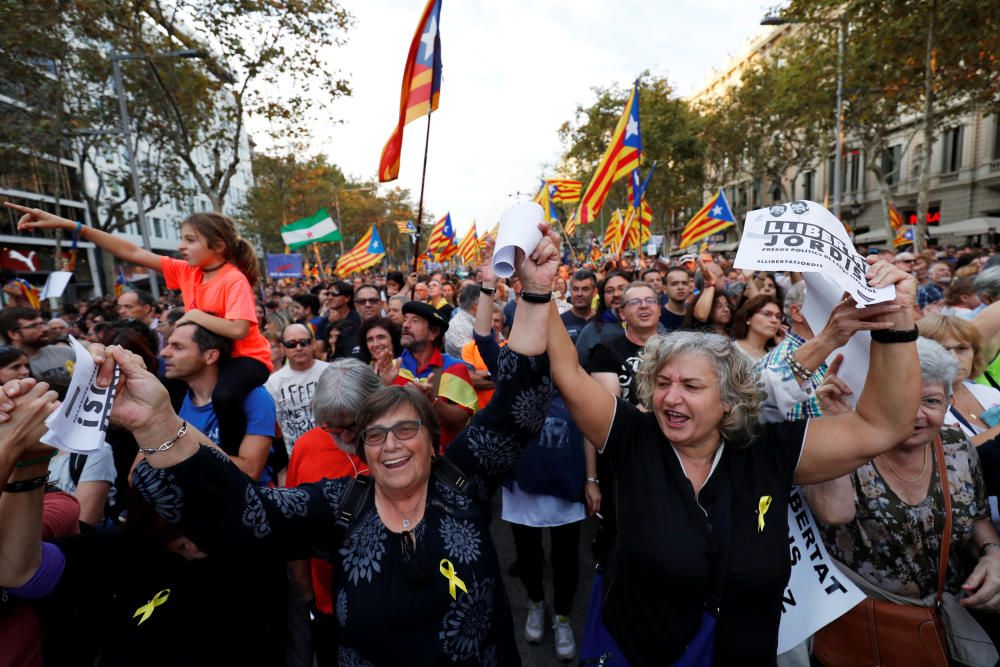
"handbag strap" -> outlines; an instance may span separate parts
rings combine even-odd
[[[952,507],[949,484],[943,446],[939,433],[932,444],[936,461],[945,510],[945,524],[940,546],[938,570],[938,581],[935,599],[935,608],[940,607],[942,599],[949,557],[952,534]]]

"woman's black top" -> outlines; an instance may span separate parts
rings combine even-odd
[[[612,426],[604,452],[616,474],[619,540],[611,564],[604,618],[608,628],[633,667],[672,665],[698,630],[705,601],[713,581],[714,538],[711,525],[721,484],[731,485],[730,552],[716,633],[715,664],[775,665],[782,594],[790,575],[787,505],[808,422],[804,421],[762,425],[750,447],[727,442],[717,465],[696,498],[675,451],[661,431],[653,413],[644,413],[618,398]],[[761,531],[760,510],[764,497],[769,497]]]
[[[510,611],[489,529],[491,496],[545,421],[551,389],[547,356],[524,357],[505,347],[499,352],[495,397],[451,444],[445,454],[469,479],[466,495],[432,476],[423,519],[414,529],[415,548],[409,548],[401,534],[391,532],[380,519],[373,503],[353,521],[339,553],[332,553],[332,530],[349,479],[326,480],[289,489],[259,488],[213,448],[202,447],[196,455],[172,468],[155,470],[143,461],[133,473],[136,487],[164,518],[181,524],[181,531],[208,553],[266,550],[292,560],[314,555],[334,562],[333,598],[338,625],[339,665],[357,667],[368,665],[519,665]]]

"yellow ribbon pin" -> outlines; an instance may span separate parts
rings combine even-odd
[[[765,525],[765,516],[772,502],[772,496],[762,496],[759,501],[758,518],[758,532],[763,532]]]
[[[142,606],[137,609],[132,618],[142,615],[138,623],[139,626],[150,617],[156,607],[166,602],[169,597],[170,589],[164,589],[155,595],[147,604]]]
[[[467,588],[465,584],[457,575],[453,564],[447,559],[442,559],[440,563],[440,572],[449,581],[449,592],[453,599],[457,599],[457,594],[456,587],[468,594]]]

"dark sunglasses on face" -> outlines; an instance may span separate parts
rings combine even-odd
[[[379,303],[381,299],[375,298],[369,298],[365,299],[356,299],[354,303],[361,305],[374,305]]]
[[[285,348],[292,349],[299,347],[305,348],[309,347],[312,343],[311,339],[300,339],[296,340],[281,340],[282,344]]]

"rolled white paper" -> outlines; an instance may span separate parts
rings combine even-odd
[[[498,233],[492,261],[493,271],[498,278],[509,278],[514,272],[516,251],[518,247],[528,255],[536,248],[542,237],[538,226],[543,220],[543,208],[535,202],[525,202],[513,206],[505,210],[500,217]]]

